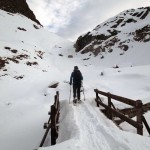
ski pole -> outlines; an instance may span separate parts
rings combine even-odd
[[[71,93],[71,84],[70,87],[70,94],[69,99],[69,103],[70,105]]]
[[[84,102],[85,100],[85,96],[83,84],[82,83],[83,90]]]

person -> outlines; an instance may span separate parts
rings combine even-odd
[[[80,98],[80,90],[83,78],[82,74],[78,68],[78,66],[74,66],[74,69],[72,73],[71,74],[70,81],[70,85],[72,85],[72,80],[73,82],[73,97],[76,102],[76,97],[77,95],[77,100],[80,101],[81,101]]]

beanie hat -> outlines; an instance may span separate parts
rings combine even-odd
[[[78,70],[78,66],[74,66],[74,70]]]

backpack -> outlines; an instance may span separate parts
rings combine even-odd
[[[73,75],[73,82],[76,83],[81,83],[81,81],[83,78],[82,79],[82,75],[80,71],[81,70],[74,70]]]

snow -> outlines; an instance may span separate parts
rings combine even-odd
[[[144,12],[143,14],[145,13],[146,9],[145,10],[143,9],[134,9],[136,10],[131,9],[131,10],[124,11],[113,17],[107,20],[97,27],[92,31],[91,32],[90,34],[94,36],[95,35],[105,34],[106,35],[110,35],[110,33],[106,30],[110,30],[110,26],[111,27],[117,24],[117,22],[119,19],[123,19],[123,21],[118,25],[117,30],[119,31],[123,31],[125,35],[125,33],[135,32],[135,30],[140,29],[144,26],[143,25],[147,24],[148,26],[149,22],[150,14],[147,15],[143,22],[140,18],[141,17],[130,15],[136,13],[137,13],[141,14],[140,13]],[[129,19],[132,19],[136,21],[136,23],[132,22],[128,24],[128,23],[125,22]],[[124,26],[121,25],[123,24],[126,23],[126,25]]]
[[[39,26],[39,29],[35,29],[32,25],[37,23],[35,23],[25,17],[18,14],[12,16],[3,11],[0,10],[0,18],[1,22],[0,27],[0,32],[2,36],[0,38],[0,57],[4,58],[9,57],[16,56],[20,54],[25,54],[30,57],[22,59],[23,60],[18,59],[19,63],[15,63],[11,61],[0,71],[0,149],[5,150],[25,150],[29,149],[48,150],[56,150],[60,149],[65,150],[69,149],[70,150],[111,150],[150,150],[150,140],[144,126],[144,136],[137,135],[134,128],[125,123],[121,124],[122,130],[121,130],[111,121],[105,117],[96,105],[94,101],[95,96],[94,89],[97,89],[129,98],[134,100],[141,99],[143,103],[150,102],[150,62],[148,58],[150,54],[147,50],[149,43],[138,43],[133,50],[131,46],[126,55],[120,56],[117,48],[112,53],[108,53],[103,60],[99,60],[99,58],[94,56],[85,61],[83,59],[88,57],[89,53],[84,55],[76,54],[72,42],[65,40],[54,34]],[[59,91],[61,108],[59,124],[59,135],[56,145],[50,147],[50,135],[46,140],[43,148],[38,148],[44,134],[43,124],[47,121],[49,117],[47,113],[54,101],[54,96],[57,90]],[[79,66],[84,78],[83,83],[85,96],[86,100],[84,101],[84,96],[82,92],[81,94],[82,103],[77,106],[72,105],[72,89],[68,83],[72,71],[74,66]],[[124,108],[128,106],[115,102],[114,102],[115,106],[119,108]],[[59,84],[57,88],[48,88],[48,86],[59,81]],[[7,46],[18,51],[15,54],[3,47]],[[144,116],[150,125],[150,114],[148,111]],[[38,62],[38,65],[34,65],[30,66],[26,65],[26,61],[33,62]],[[71,104],[69,104],[70,87],[71,89]],[[18,30],[17,27],[25,28],[27,31]],[[15,76],[23,76],[23,78],[17,80]],[[38,56],[40,51],[43,52],[42,58]],[[116,69],[112,67],[116,64],[120,67]],[[72,55],[74,58],[68,58],[68,55]],[[103,100],[107,102],[106,98],[102,97]],[[102,71],[104,75],[100,75]],[[59,56],[60,53],[64,56]]]
[[[57,145],[48,147],[49,148],[39,148],[39,150],[52,150],[50,149],[56,150],[61,148],[63,150],[69,149],[72,150],[78,150],[76,149],[83,150],[93,150],[91,149],[98,150],[102,149],[104,150],[119,149],[117,150],[123,149],[127,150],[134,149],[138,149],[140,150],[142,141],[145,142],[145,143],[142,148],[143,149],[147,150],[149,147],[149,138],[147,137],[142,137],[138,135],[136,135],[136,143],[135,140],[134,142],[132,136],[135,136],[130,133],[125,132],[120,130],[109,120],[101,113],[100,114],[99,109],[95,109],[95,105],[93,105],[92,101],[83,102],[81,105],[77,106],[69,105],[67,101],[63,101],[62,104],[62,113],[60,117],[60,125],[58,143]]]
[[[86,62],[86,64],[91,64],[91,60],[95,62],[95,65],[99,63],[102,66],[109,67],[113,67],[110,65],[115,64],[119,64],[122,68],[123,66],[127,67],[127,62],[129,66],[149,65],[150,62],[149,55],[145,55],[146,53],[149,54],[149,35],[150,35],[149,31],[145,31],[145,37],[139,41],[141,42],[135,40],[138,34],[137,31],[149,26],[150,22],[150,14],[148,14],[144,20],[139,18],[138,14],[136,17],[135,14],[137,13],[141,14],[142,13],[144,14],[147,9],[142,8],[140,9],[133,10],[133,9],[125,11],[107,20],[99,25],[94,29],[90,32],[87,33],[87,35],[91,36],[96,39],[94,40],[87,39],[83,34],[82,36],[84,40],[84,38],[88,41],[87,45],[83,44],[84,46],[81,51],[81,53],[84,52],[89,51],[91,48],[94,53],[95,51],[96,59],[91,56],[90,57],[90,52],[87,57],[89,58]],[[108,40],[99,40],[97,36],[101,37],[102,36],[106,36],[104,37]],[[97,51],[102,51],[100,52],[97,56]],[[116,32],[115,35],[111,33]],[[143,43],[142,40],[146,40]],[[114,58],[116,59],[111,59]]]

